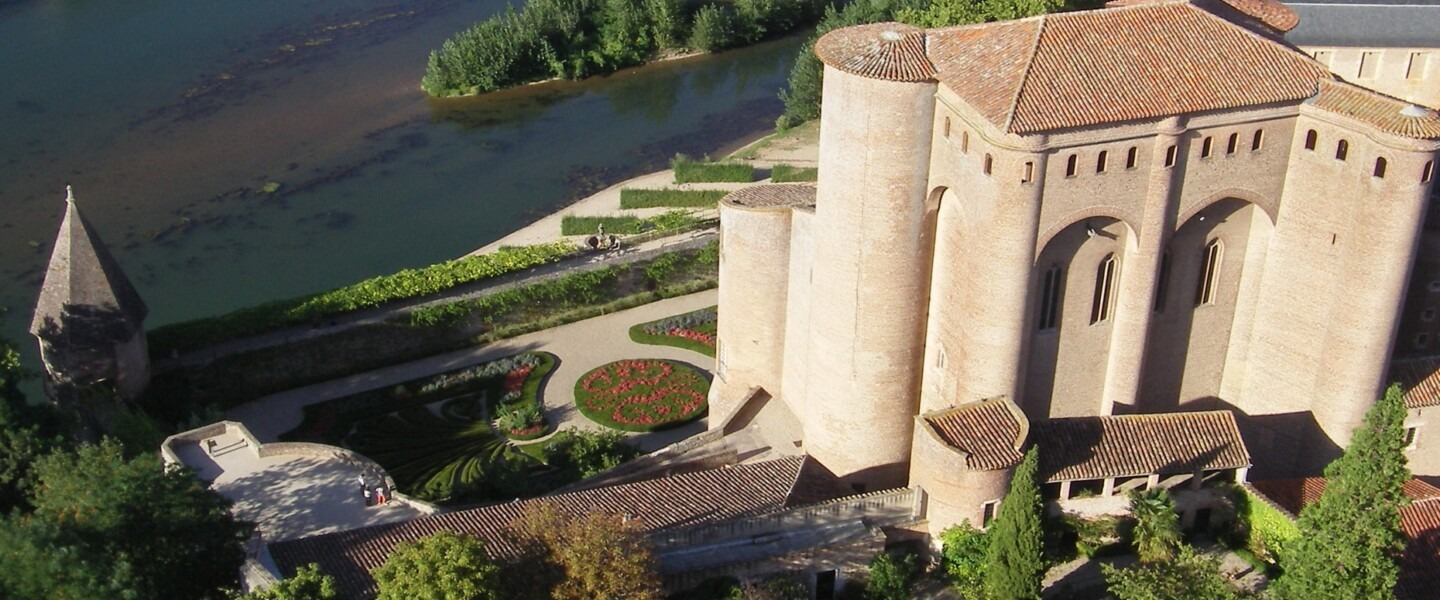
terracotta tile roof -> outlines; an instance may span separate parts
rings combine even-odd
[[[1391,363],[1388,381],[1399,383],[1404,391],[1404,404],[1409,410],[1440,405],[1440,356],[1395,361]]]
[[[1219,0],[1220,2],[1281,32],[1287,32],[1292,30],[1300,23],[1300,17],[1292,8],[1283,3],[1276,0]]]
[[[1019,449],[1023,444],[1028,423],[1008,399],[1001,397],[921,416],[934,433],[948,445],[967,454],[965,468],[978,471],[1002,469],[1015,465],[1024,457]]]
[[[1294,515],[1298,515],[1303,507],[1318,500],[1326,485],[1326,479],[1322,477],[1307,477],[1258,481],[1250,483],[1255,489],[1279,506]],[[1417,479],[1410,479],[1405,482],[1402,488],[1403,493],[1414,502],[1440,500],[1440,489]]]
[[[1433,598],[1440,587],[1440,489],[1417,479],[1410,479],[1404,484],[1403,491],[1411,500],[1411,504],[1400,509],[1401,529],[1406,539],[1406,546],[1400,561],[1401,570],[1396,597],[1403,600],[1410,599]],[[1295,515],[1305,506],[1317,500],[1325,486],[1325,478],[1312,477],[1252,482],[1253,488],[1278,505]]]
[[[1420,139],[1440,139],[1440,116],[1434,111],[1357,86],[1338,81],[1323,81],[1320,86],[1319,93],[1310,103],[1319,108],[1363,122],[1383,131],[1399,136]]]
[[[937,78],[1006,132],[1023,134],[1305,99],[1316,94],[1318,80],[1332,78],[1326,68],[1267,32],[1240,26],[1188,2],[1176,0],[1088,11],[1052,14],[1023,20],[930,30],[928,55],[938,70]],[[989,76],[974,77],[985,68],[996,69]]]
[[[1040,446],[1041,474],[1046,481],[1082,480],[1153,474],[1172,474],[1206,470],[1248,467],[1251,461],[1240,435],[1233,414],[1228,411],[1199,412],[1053,419],[1035,424],[1037,442]]]
[[[816,203],[816,186],[812,183],[800,184],[766,184],[738,189],[726,195],[721,201],[741,206],[757,208],[782,207],[814,207]]]
[[[848,27],[831,31],[820,38],[815,45],[815,53],[828,66],[852,74],[882,80],[905,82],[931,81],[936,72],[926,54],[926,32],[918,27],[897,23],[889,22]]]
[[[808,458],[799,456],[545,497],[564,512],[578,515],[598,511],[633,515],[650,531],[687,527],[762,513],[797,504],[790,498],[803,496],[798,489]],[[520,516],[525,508],[543,499],[533,499],[423,517],[411,521],[323,535],[272,544],[269,549],[280,571],[288,576],[309,563],[318,563],[324,572],[334,577],[343,597],[373,597],[377,589],[368,571],[382,565],[398,543],[413,541],[444,529],[485,538],[488,552],[496,559],[516,556],[520,551],[503,533],[508,525]]]

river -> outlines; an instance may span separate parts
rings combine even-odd
[[[364,278],[461,256],[605,184],[662,167],[675,152],[710,153],[768,129],[781,108],[777,96],[800,42],[793,38],[715,55],[670,61],[586,81],[539,84],[474,98],[430,100],[417,87],[429,51],[454,32],[503,8],[501,0],[423,0],[398,4],[363,0],[196,2],[192,0],[0,0],[0,209],[0,302],[10,310],[3,333],[21,344],[33,362],[33,339],[25,333],[69,184],[88,219],[105,240],[150,307],[149,327],[341,285]]]

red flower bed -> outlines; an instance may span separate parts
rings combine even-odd
[[[706,399],[709,383],[698,371],[680,363],[663,360],[623,360],[604,365],[588,373],[577,382],[575,393],[578,410],[592,420],[610,427],[630,431],[649,431],[690,421],[702,415],[707,408]]]
[[[529,374],[533,371],[533,367],[529,366],[524,366],[506,374],[505,378],[504,387],[504,392],[517,392],[521,391]]]
[[[666,335],[687,339],[701,343],[713,348],[715,345],[715,335],[690,329],[680,328],[676,328],[668,331]]]

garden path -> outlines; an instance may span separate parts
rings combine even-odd
[[[637,344],[629,339],[628,330],[632,325],[714,305],[719,295],[715,290],[707,290],[569,324],[470,349],[440,355],[268,396],[236,407],[227,413],[227,418],[242,422],[261,442],[276,441],[279,435],[299,425],[302,420],[304,406],[365,391],[394,385],[408,380],[453,370],[524,351],[548,351],[559,357],[558,365],[540,392],[547,420],[559,429],[576,428],[599,430],[605,429],[579,414],[574,405],[574,385],[581,375],[594,368],[616,360],[642,358],[662,358],[686,362],[709,374],[714,360],[694,352],[673,347]],[[706,430],[706,418],[682,427],[659,432],[631,434],[633,443],[647,453]]]

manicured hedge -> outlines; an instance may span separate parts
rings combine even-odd
[[[720,163],[697,161],[681,155],[672,160],[671,165],[674,172],[674,180],[676,184],[691,183],[732,182],[746,183],[754,181],[754,170],[751,165],[743,163]]]
[[[777,164],[772,168],[771,175],[771,183],[778,183],[801,182],[815,182],[818,177],[818,169],[813,167],[797,167],[786,164]]]
[[[387,388],[306,406],[301,425],[280,437],[286,440],[309,441],[346,446],[380,463],[395,480],[399,491],[427,500],[444,501],[460,499],[503,498],[515,491],[505,480],[486,481],[489,472],[497,468],[509,473],[521,473],[539,467],[532,459],[509,448],[484,419],[481,403],[488,399],[492,407],[500,405],[508,389],[514,391],[511,406],[538,406],[538,387],[555,365],[555,357],[547,353],[525,353],[410,381]],[[442,402],[438,416],[425,405]]]
[[[149,332],[148,339],[152,355],[165,356],[173,351],[184,352],[293,325],[297,325],[356,310],[376,307],[390,302],[435,294],[457,286],[495,277],[558,261],[576,251],[574,244],[564,241],[530,246],[504,248],[494,253],[467,257],[418,269],[410,269],[314,295],[276,301],[231,312],[224,315],[163,326]]]
[[[575,386],[575,398],[578,410],[584,415],[599,424],[623,431],[646,432],[678,426],[702,417],[708,408],[706,398],[710,385],[708,379],[694,368],[676,361],[653,359],[615,361],[594,369],[582,376]]]
[[[712,306],[694,311],[632,326],[629,330],[629,336],[635,343],[676,347],[700,353],[713,358],[715,354],[715,337],[717,322],[716,307]]]
[[[638,189],[626,188],[621,190],[621,209],[637,209],[659,207],[692,208],[713,208],[729,192],[722,190],[686,190],[664,189]]]
[[[615,216],[586,216],[566,215],[562,220],[562,235],[588,235],[597,234],[599,224],[605,224],[605,234],[630,235],[653,230],[666,231],[677,231],[692,227],[701,220],[687,212],[676,210],[653,217],[643,219],[638,217],[625,215]]]

